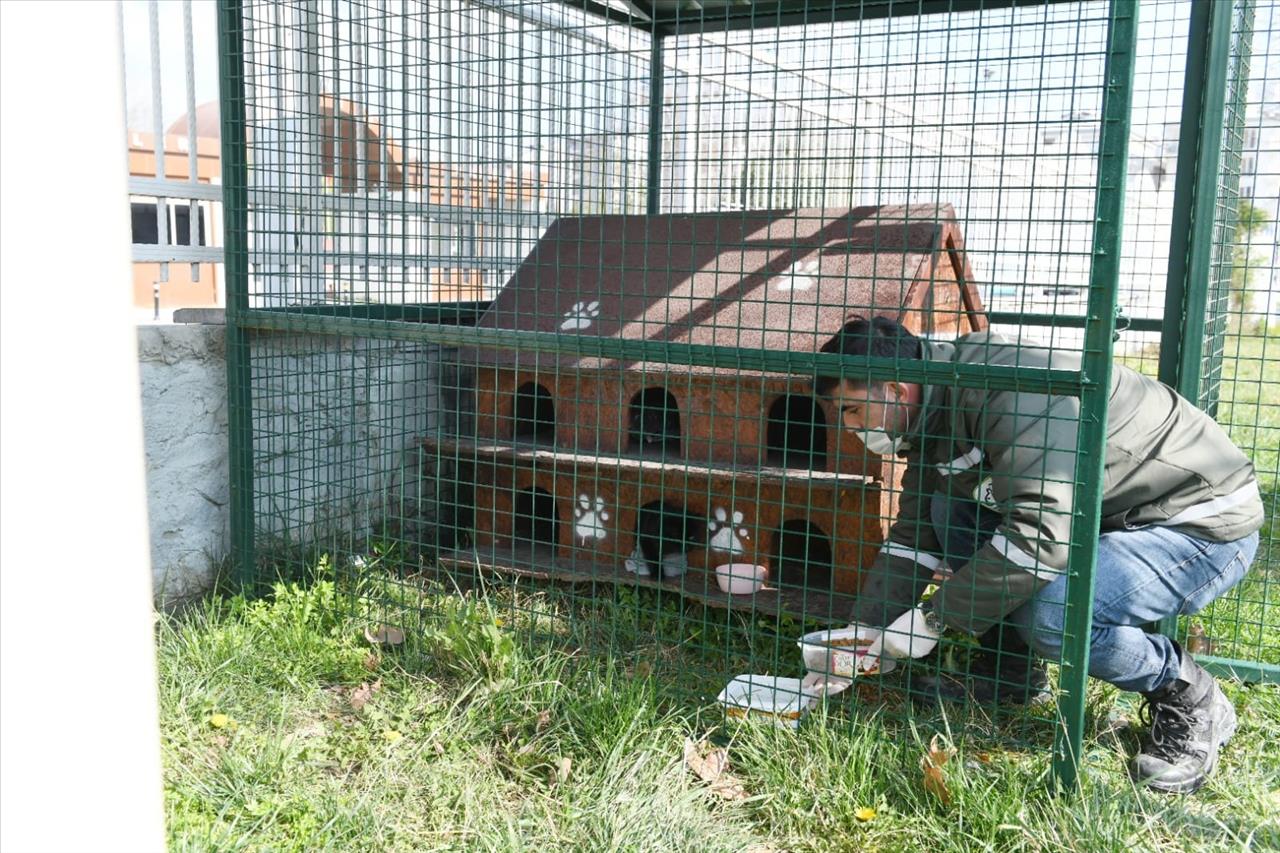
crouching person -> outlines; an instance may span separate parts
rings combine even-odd
[[[879,656],[917,658],[931,653],[944,627],[966,632],[980,638],[967,678],[943,674],[916,677],[912,691],[938,699],[1034,703],[1048,696],[1044,663],[1060,657],[1074,493],[1079,400],[1068,396],[822,377],[815,390],[836,404],[845,429],[856,432],[872,453],[904,457],[906,466],[898,513],[852,613],[855,622],[885,628],[865,659],[872,666]],[[1143,695],[1149,729],[1132,768],[1136,779],[1160,791],[1191,792],[1203,785],[1236,726],[1236,712],[1212,677],[1175,641],[1143,627],[1166,617],[1196,613],[1236,585],[1247,572],[1257,549],[1264,511],[1252,465],[1216,422],[1165,386],[1119,364],[1113,370],[1105,456],[1104,488],[1088,667],[1091,676]],[[894,321],[853,320],[821,348],[823,352],[952,363],[1079,369],[1078,356],[1023,346],[983,331],[948,342],[922,341]],[[940,584],[926,604],[919,601],[930,582]]]

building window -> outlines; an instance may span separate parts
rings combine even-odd
[[[174,220],[176,227],[175,237],[177,245],[191,245],[190,205],[174,205],[172,206]],[[196,245],[207,245],[204,210],[196,205],[197,216]]]
[[[155,244],[159,243],[156,203],[147,203],[131,202],[132,243],[137,244]],[[191,245],[190,232],[190,205],[170,203],[167,207],[169,240],[172,245]],[[198,219],[196,245],[208,245],[204,209],[197,205]]]

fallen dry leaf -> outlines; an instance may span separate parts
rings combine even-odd
[[[374,645],[396,646],[403,643],[406,637],[402,630],[393,626],[380,625],[367,627],[364,632],[365,640]]]
[[[433,749],[438,756],[444,756],[446,751],[442,743],[436,740],[433,744]]]
[[[535,726],[535,732],[540,732],[546,728],[550,723],[551,715],[549,710],[542,710],[537,714]]]
[[[696,743],[690,738],[686,738],[684,742],[684,763],[700,779],[705,782],[710,783],[717,781],[727,767],[727,750],[723,748],[710,748],[705,741],[700,744]]]
[[[376,651],[368,654],[364,660],[363,664],[365,669],[369,671],[373,671],[377,669],[381,663],[381,659]]]
[[[875,819],[876,813],[874,809],[869,807],[862,807],[855,809],[854,815],[856,819],[862,822],[867,822]]]
[[[712,792],[724,799],[733,801],[745,799],[748,795],[740,779],[727,772],[728,764],[727,749],[714,747],[704,741],[698,744],[686,737],[684,744],[684,764],[702,781],[708,784]]]
[[[559,759],[556,770],[557,779],[559,783],[563,784],[568,780],[572,766],[571,758],[566,756]]]
[[[379,679],[371,683],[363,683],[351,691],[348,697],[348,701],[353,710],[360,711],[376,692],[380,691],[381,685],[381,680]]]
[[[921,767],[923,774],[923,783],[925,790],[937,796],[944,805],[951,805],[951,794],[946,784],[943,768],[955,753],[955,749],[947,743],[941,734],[936,734],[931,740],[927,753],[921,758]]]

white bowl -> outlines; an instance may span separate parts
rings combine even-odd
[[[801,720],[816,704],[817,696],[803,685],[801,679],[745,674],[736,677],[722,690],[717,699],[725,708],[729,717],[741,720],[756,718],[768,719],[778,725],[790,728],[798,728]]]
[[[879,630],[865,626],[857,626],[848,628],[818,631],[805,634],[797,643],[801,650],[805,665],[808,671],[846,678],[851,678],[857,674],[857,660],[866,654],[866,647],[878,636]],[[877,672],[881,675],[892,670],[897,665],[892,658],[883,657]]]
[[[754,594],[763,586],[766,570],[763,566],[744,563],[729,563],[718,566],[715,571],[717,582],[721,590],[729,594]]]

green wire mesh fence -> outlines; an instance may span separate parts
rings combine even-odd
[[[1111,410],[1132,419],[1159,377],[1215,416],[1253,461],[1270,518],[1274,515],[1280,425],[1273,220],[1280,205],[1280,147],[1270,81],[1273,4],[888,0],[776,3],[220,0],[234,556],[246,582],[324,566],[343,580],[352,604],[371,620],[412,630],[479,589],[504,610],[503,630],[523,641],[594,655],[708,707],[734,675],[801,679],[800,636],[860,621],[882,626],[921,601],[946,612],[948,629],[932,654],[864,678],[827,702],[851,715],[879,708],[892,720],[942,713],[913,701],[929,679],[978,677],[981,658],[994,659],[1008,683],[964,711],[973,731],[1053,745],[1059,777],[1072,779],[1083,730],[1097,543],[1116,490],[1103,480],[1109,380],[1130,391]],[[1247,678],[1273,679],[1280,657],[1275,535],[1268,526],[1251,575],[1206,611],[1164,625],[1198,653]],[[1034,587],[1058,589],[1037,646],[1053,680],[1041,684],[1013,618]],[[832,343],[851,319],[876,317],[911,332],[900,347],[852,352]],[[915,429],[905,445],[855,430],[900,415]],[[1007,575],[981,593],[973,581],[998,549]],[[811,702],[791,681],[774,683],[792,690],[791,716]],[[827,658],[832,637],[808,650]]]

